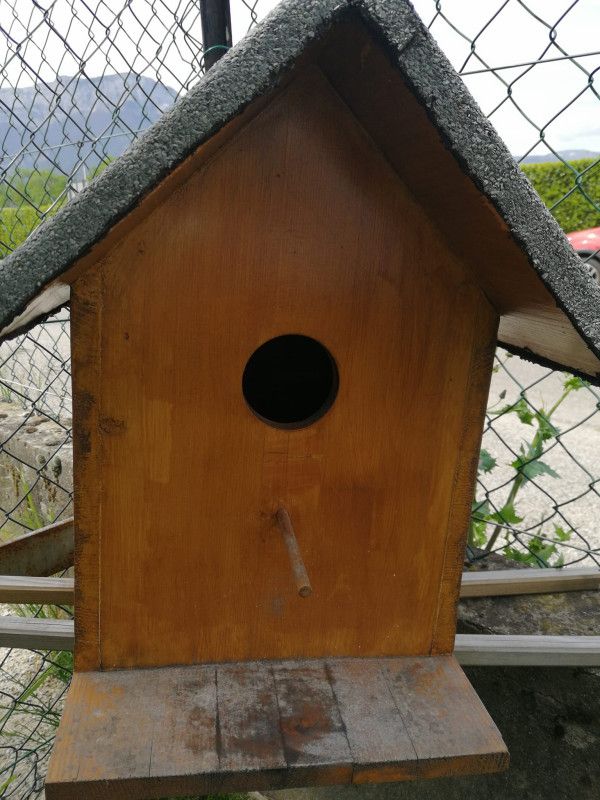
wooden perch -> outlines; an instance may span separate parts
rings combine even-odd
[[[48,525],[0,546],[0,575],[25,576],[50,576],[73,565],[74,551],[74,538],[73,517],[65,520]]]
[[[288,553],[298,592],[301,597],[307,597],[313,592],[304,563],[300,552],[298,544],[289,514],[285,508],[281,507],[276,513],[276,519],[284,540]]]

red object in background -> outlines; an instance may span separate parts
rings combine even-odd
[[[585,268],[593,279],[600,283],[600,227],[596,227],[567,234],[567,237],[572,245],[584,262]]]

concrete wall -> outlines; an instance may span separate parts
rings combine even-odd
[[[33,414],[15,403],[0,403],[0,542],[26,532],[26,528],[35,527],[32,523],[38,520],[45,524],[58,518],[70,515],[71,511],[62,512],[68,504],[72,485],[72,451],[69,419],[61,420],[60,424],[44,415]]]

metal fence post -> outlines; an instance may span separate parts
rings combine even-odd
[[[203,37],[204,53],[204,65],[206,70],[210,69],[225,53],[232,45],[231,20],[229,0],[200,0],[201,21]]]

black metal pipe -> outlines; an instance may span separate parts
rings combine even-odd
[[[206,71],[213,66],[225,53],[232,45],[230,5],[229,0],[200,0],[201,19],[204,53],[204,66]]]

